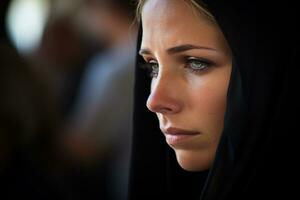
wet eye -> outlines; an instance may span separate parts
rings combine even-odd
[[[212,64],[211,62],[203,59],[193,57],[189,57],[187,60],[187,64],[186,68],[187,68],[193,72],[200,72],[205,70],[211,66]]]
[[[151,61],[146,61],[147,68],[150,70],[150,77],[152,78],[157,77],[159,69],[159,67],[158,63],[154,60],[149,60]]]

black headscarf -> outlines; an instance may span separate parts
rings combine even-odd
[[[296,99],[299,87],[296,81],[297,75],[296,70],[297,66],[296,57],[299,46],[299,33],[297,29],[297,7],[290,2],[270,3],[264,6],[265,2],[257,0],[209,0],[205,2],[208,8],[215,17],[225,36],[233,52],[233,64],[227,99],[227,109],[225,115],[224,128],[214,163],[210,170],[205,172],[187,172],[181,169],[178,165],[173,152],[167,145],[164,138],[159,129],[158,121],[155,115],[146,109],[146,101],[150,91],[150,79],[145,71],[140,67],[142,60],[138,55],[137,57],[135,96],[134,133],[133,140],[131,174],[129,200],[148,199],[224,200],[267,199],[279,198],[284,199],[298,199],[295,195],[298,178],[296,163],[298,163],[297,144],[298,131],[296,125],[297,116],[299,112],[299,98]],[[139,51],[141,39],[142,30],[141,28],[137,47]]]

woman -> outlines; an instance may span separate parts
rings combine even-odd
[[[296,63],[296,51],[295,42],[296,34],[294,5],[273,5],[266,7],[259,1],[207,1],[205,6],[201,1],[169,0],[140,0],[138,12],[141,24],[136,73],[135,110],[135,118],[130,189],[130,199],[199,199],[203,200],[222,199],[249,199],[282,197],[286,198],[293,193],[292,185],[288,184],[290,173],[295,173],[288,164],[292,155],[291,142],[295,134],[291,131],[294,118],[287,114],[292,110],[296,113],[297,106],[291,104],[294,99],[295,86],[292,82],[293,67]],[[150,70],[150,78],[143,66]]]

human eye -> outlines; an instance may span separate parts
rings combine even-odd
[[[206,59],[194,57],[190,57],[186,58],[186,64],[185,68],[186,68],[191,71],[195,73],[202,72],[206,70],[211,67],[213,63],[210,61]]]
[[[149,76],[152,78],[154,78],[158,76],[159,69],[159,65],[158,65],[157,61],[156,61],[152,59],[147,61],[145,59],[145,66],[146,68],[149,72]]]

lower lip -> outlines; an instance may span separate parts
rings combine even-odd
[[[165,135],[166,137],[166,142],[170,145],[175,145],[184,143],[188,140],[196,136],[198,134],[186,135],[181,134],[183,135],[178,134],[180,135],[173,135],[167,134]]]

